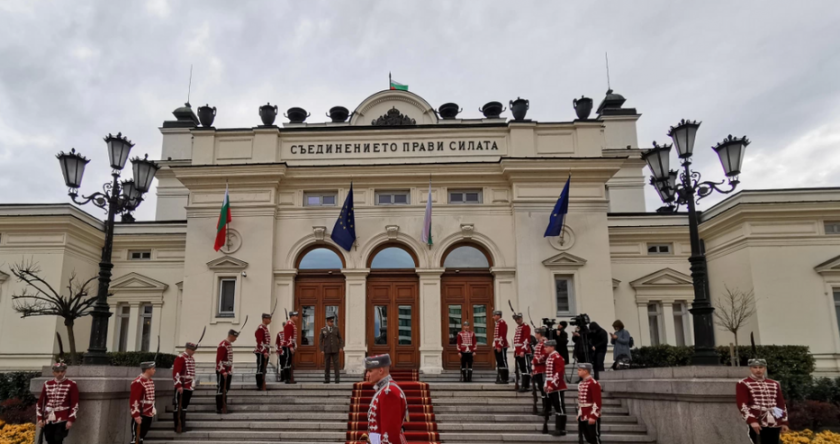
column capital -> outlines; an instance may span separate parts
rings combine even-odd
[[[426,279],[434,279],[438,278],[445,272],[445,268],[418,268],[414,269],[421,280]]]
[[[364,269],[341,269],[341,273],[344,275],[347,280],[364,280],[368,276],[370,272],[369,267]]]
[[[273,276],[274,274],[275,279],[294,279],[298,272],[296,269],[279,269],[273,271]]]
[[[516,269],[512,267],[507,268],[497,267],[492,267],[490,270],[491,273],[498,278],[511,278],[515,277]]]

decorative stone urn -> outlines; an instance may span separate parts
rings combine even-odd
[[[200,122],[203,127],[212,127],[213,122],[216,115],[216,107],[211,107],[208,105],[198,107],[197,111],[198,117]]]
[[[528,110],[529,110],[529,100],[520,98],[519,97],[514,101],[510,101],[509,105],[515,120],[520,121],[524,120]]]
[[[278,113],[278,109],[277,105],[272,105],[268,102],[267,104],[259,107],[259,115],[262,121],[264,126],[271,126],[274,124],[276,117]]]
[[[335,106],[330,109],[327,115],[333,123],[341,123],[346,121],[349,115],[348,109],[342,106]]]
[[[458,114],[464,110],[459,108],[456,103],[445,103],[438,108],[438,113],[442,119],[447,120],[455,119]]]
[[[305,109],[298,107],[292,107],[287,110],[285,117],[289,119],[290,123],[304,123],[307,118],[311,115]]]
[[[593,99],[583,96],[579,99],[573,99],[573,106],[577,115],[579,120],[587,120],[591,112],[593,104]]]
[[[487,103],[478,110],[483,113],[486,118],[490,119],[494,119],[499,118],[502,112],[507,111],[500,102],[492,101]]]

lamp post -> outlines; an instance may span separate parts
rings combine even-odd
[[[666,205],[657,212],[674,212],[682,205],[686,205],[688,210],[691,250],[691,255],[689,259],[694,291],[694,299],[691,310],[694,323],[695,351],[693,358],[693,365],[719,365],[719,359],[715,349],[713,314],[714,310],[707,289],[707,269],[705,253],[701,247],[698,228],[699,222],[696,207],[698,201],[716,191],[723,194],[728,194],[734,191],[738,184],[746,146],[751,142],[745,137],[736,139],[730,135],[712,148],[718,154],[729,185],[728,189],[721,188],[725,182],[702,181],[700,173],[691,169],[694,144],[700,122],[682,120],[677,126],[671,127],[668,134],[673,141],[673,145],[653,143],[653,147],[642,155],[653,174],[650,181]],[[670,151],[675,145],[682,167],[680,171],[670,170]]]
[[[107,216],[105,223],[105,241],[102,251],[99,274],[97,298],[91,313],[92,321],[89,348],[83,361],[87,365],[108,365],[107,342],[108,319],[111,315],[107,300],[113,265],[111,261],[115,215],[120,214],[123,222],[133,222],[134,218],[131,214],[143,200],[143,196],[149,189],[156,173],[161,166],[149,160],[147,155],[142,159],[138,157],[131,159],[133,174],[133,179],[120,181],[121,173],[127,162],[133,143],[119,133],[115,136],[110,134],[104,138],[107,146],[113,181],[103,184],[103,192],[97,192],[79,199],[78,194],[85,168],[89,160],[73,149],[68,153],[61,152],[57,155],[71,200],[79,206],[89,203],[106,210]]]

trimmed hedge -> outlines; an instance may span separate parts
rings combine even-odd
[[[769,371],[774,374],[809,375],[815,370],[815,361],[807,346],[770,346],[756,346],[758,355],[767,360]],[[692,346],[681,346],[660,345],[632,349],[632,366],[636,368],[690,366],[691,360],[694,351]],[[731,365],[731,360],[729,346],[716,347],[722,365]],[[751,347],[739,347],[740,364],[745,367],[752,356]]]
[[[141,362],[152,361],[155,357],[155,352],[108,352],[109,361],[109,365],[113,366],[128,367],[139,367]],[[157,368],[171,368],[177,355],[160,353],[157,357]],[[79,353],[71,361],[69,354],[64,357],[67,362],[83,362],[84,353]]]
[[[11,372],[9,373],[0,373],[0,402],[12,399],[17,399],[28,405],[35,403],[37,399],[33,396],[29,390],[31,380],[40,376],[40,372]]]

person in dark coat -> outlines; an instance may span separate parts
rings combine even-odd
[[[573,351],[573,356],[578,363],[584,363],[588,362],[586,350],[586,346],[580,333],[580,327],[576,325],[575,330],[572,334],[572,340],[574,344]]]
[[[589,330],[590,352],[592,356],[594,372],[594,377],[597,381],[599,378],[599,373],[604,371],[604,363],[609,341],[609,337],[607,331],[603,329],[600,325],[595,322],[591,322],[589,325]]]
[[[560,321],[557,328],[556,334],[556,338],[557,346],[556,350],[564,360],[567,365],[569,364],[570,360],[569,361],[568,342],[569,338],[566,329],[568,325],[567,321]]]
[[[344,340],[339,329],[335,324],[335,315],[329,313],[326,318],[327,325],[321,329],[319,340],[320,348],[325,357],[325,363],[324,384],[330,384],[330,367],[332,363],[334,370],[336,384],[340,384],[340,371],[339,367],[340,359],[340,353],[344,346]]]

